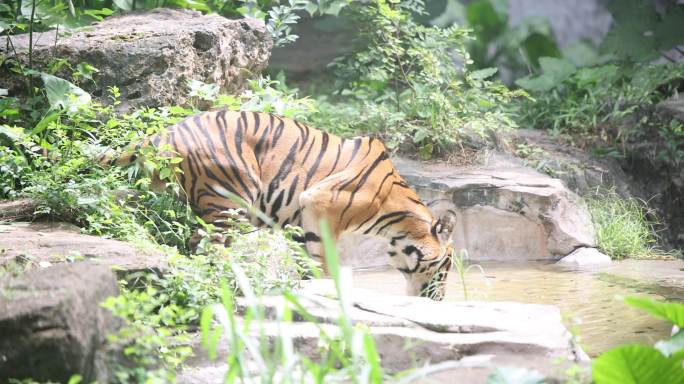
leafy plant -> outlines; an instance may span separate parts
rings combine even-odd
[[[599,249],[614,259],[621,259],[630,257],[637,258],[645,258],[663,256],[668,254],[656,248],[657,240],[655,229],[657,222],[652,219],[656,214],[648,210],[644,204],[632,198],[624,199],[613,191],[607,191],[587,200],[596,231],[596,238]]]
[[[619,346],[604,353],[592,362],[592,373],[593,379],[597,384],[628,383],[643,383],[660,382],[675,383],[684,382],[684,369],[681,362],[684,358],[684,343],[682,343],[682,331],[678,331],[672,338],[657,343],[655,347],[640,345],[631,345]],[[684,306],[677,303],[660,303],[649,299],[634,297],[626,297],[625,302],[630,305],[645,310],[658,317],[663,318],[680,327],[684,324]]]
[[[501,107],[514,97],[524,95],[524,92],[510,92],[505,86],[487,80],[497,72],[492,68],[471,72],[465,67],[472,63],[464,43],[469,37],[468,30],[456,27],[443,28],[421,26],[412,19],[412,14],[424,13],[423,1],[396,1],[375,0],[365,4],[353,5],[347,9],[360,28],[356,52],[334,61],[333,66],[336,70],[339,93],[344,96],[343,103],[353,106],[349,111],[359,110],[364,112],[359,115],[346,115],[342,118],[332,118],[336,122],[347,121],[347,127],[334,127],[336,131],[360,131],[379,134],[390,148],[395,148],[404,143],[409,143],[418,148],[421,157],[427,158],[459,143],[469,134],[485,136],[493,130],[514,126],[513,122]],[[326,121],[321,119],[318,126],[326,127]],[[322,116],[310,118],[316,122]],[[330,110],[324,117],[330,119]]]
[[[619,59],[635,62],[647,62],[662,57],[674,61],[668,55],[669,50],[678,46],[684,42],[681,32],[681,26],[684,21],[684,4],[672,1],[663,2],[660,7],[654,3],[635,0],[621,0],[610,3],[608,7],[614,19],[611,29],[602,43],[601,48],[604,52],[616,55]]]
[[[539,68],[539,57],[560,57],[560,51],[556,43],[548,21],[542,18],[534,17],[528,17],[514,27],[509,26],[509,3],[505,0],[477,0],[468,2],[462,1],[454,2],[445,9],[445,13],[432,20],[433,25],[445,26],[451,23],[455,23],[469,27],[473,32],[473,39],[469,39],[466,44],[475,68],[484,68],[497,67],[513,73],[510,77],[516,78],[521,74]]]

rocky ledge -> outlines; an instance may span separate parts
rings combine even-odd
[[[571,335],[562,323],[559,310],[553,306],[504,302],[438,302],[416,297],[395,296],[355,288],[348,293],[353,305],[349,312],[352,322],[368,326],[373,337],[384,368],[391,373],[427,364],[450,363],[451,368],[438,374],[440,378],[459,377],[459,382],[484,382],[488,374],[497,366],[514,365],[537,369],[552,377],[563,365],[585,362],[589,360],[581,349],[573,344]],[[270,338],[276,338],[285,326],[289,335],[296,341],[295,346],[298,352],[310,358],[316,358],[320,331],[315,324],[305,322],[296,315],[294,322],[288,325],[278,324],[273,320],[278,308],[282,307],[284,299],[277,296],[260,298],[268,320],[259,329]],[[339,303],[334,297],[333,284],[327,280],[315,280],[308,283],[300,293],[300,302],[325,330],[333,333],[337,331]],[[223,358],[227,352],[225,346],[215,361],[207,360],[205,351],[199,351],[186,370],[179,375],[178,383],[222,383],[227,366]],[[238,312],[242,312],[249,303],[243,300],[239,302]]]
[[[18,222],[0,226],[0,267],[13,263],[26,267],[48,267],[55,264],[78,261],[89,261],[95,264],[101,264],[118,271],[123,275],[139,271],[160,272],[166,268],[166,256],[157,251],[143,251],[126,242],[82,234],[79,228],[73,225],[65,223]]]

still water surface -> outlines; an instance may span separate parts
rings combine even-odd
[[[534,263],[500,263],[486,262],[478,263],[484,268],[484,276],[477,268],[471,268],[465,277],[469,300],[508,301],[557,305],[566,319],[566,326],[574,329],[583,348],[592,357],[619,344],[632,343],[652,344],[670,334],[670,326],[667,322],[653,318],[645,312],[628,306],[620,300],[618,296],[631,295],[647,296],[660,300],[684,301],[684,261],[641,261],[629,260],[624,262],[616,262],[610,267],[596,271],[581,272],[564,270],[552,264]],[[391,269],[356,271],[354,275],[354,287],[371,289],[392,294],[404,294],[404,282],[401,273]],[[446,300],[464,300],[464,295],[459,276],[453,272],[449,276]]]

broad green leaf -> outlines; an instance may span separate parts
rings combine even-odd
[[[516,84],[526,90],[533,92],[544,92],[553,89],[557,84],[550,75],[543,74],[536,77],[527,77],[521,78],[515,81]]]
[[[428,132],[424,130],[418,130],[414,133],[413,138],[413,142],[417,144],[424,140],[428,136]]]
[[[634,307],[642,309],[657,317],[667,320],[681,328],[684,328],[684,305],[677,303],[663,303],[650,299],[638,297],[625,297],[625,302]]]
[[[46,129],[49,124],[50,123],[54,121],[61,115],[61,111],[54,111],[45,116],[41,121],[39,121],[31,132],[32,136],[40,133]]]
[[[525,368],[507,367],[499,367],[487,377],[486,384],[540,384],[545,382],[544,376],[536,370],[529,370]]]
[[[52,109],[62,108],[74,111],[78,107],[89,103],[91,99],[90,95],[82,89],[68,81],[58,77],[44,73],[41,73],[41,77],[45,86],[45,88],[49,103]],[[69,96],[74,94],[75,98]]]
[[[592,376],[595,384],[640,384],[663,383],[684,383],[684,370],[681,366],[681,362],[674,359],[669,359],[661,354],[658,350],[650,346],[634,345],[626,345],[615,348],[604,353],[593,361],[592,368]]]
[[[540,67],[544,74],[551,76],[554,82],[560,83],[566,79],[570,76],[576,71],[576,67],[568,60],[551,57],[541,57],[539,60]]]
[[[584,67],[594,65],[598,62],[599,58],[598,51],[591,44],[584,42],[579,42],[574,44],[563,50],[562,55],[563,57],[571,62],[578,67]]]
[[[681,351],[684,351],[684,331],[681,330],[669,339],[660,341],[655,344],[655,348],[659,350],[663,354],[668,357],[673,355]]]
[[[604,82],[608,84],[612,84],[617,80],[617,76],[619,76],[620,68],[614,65],[606,65],[602,66],[589,68],[582,68],[577,71],[575,75],[578,87],[583,88],[589,85],[596,84],[600,82]]]
[[[483,80],[488,78],[494,75],[498,70],[497,68],[493,67],[489,68],[485,68],[471,72],[470,77],[475,80]]]
[[[22,140],[27,136],[24,132],[23,128],[17,127],[11,127],[7,125],[0,125],[0,143],[2,143],[4,138],[11,143],[17,142]]]

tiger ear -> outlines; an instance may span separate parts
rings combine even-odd
[[[451,237],[456,225],[456,215],[454,211],[450,210],[445,210],[442,214],[436,221],[432,228],[432,233],[438,238],[440,242],[444,243],[448,241]]]

